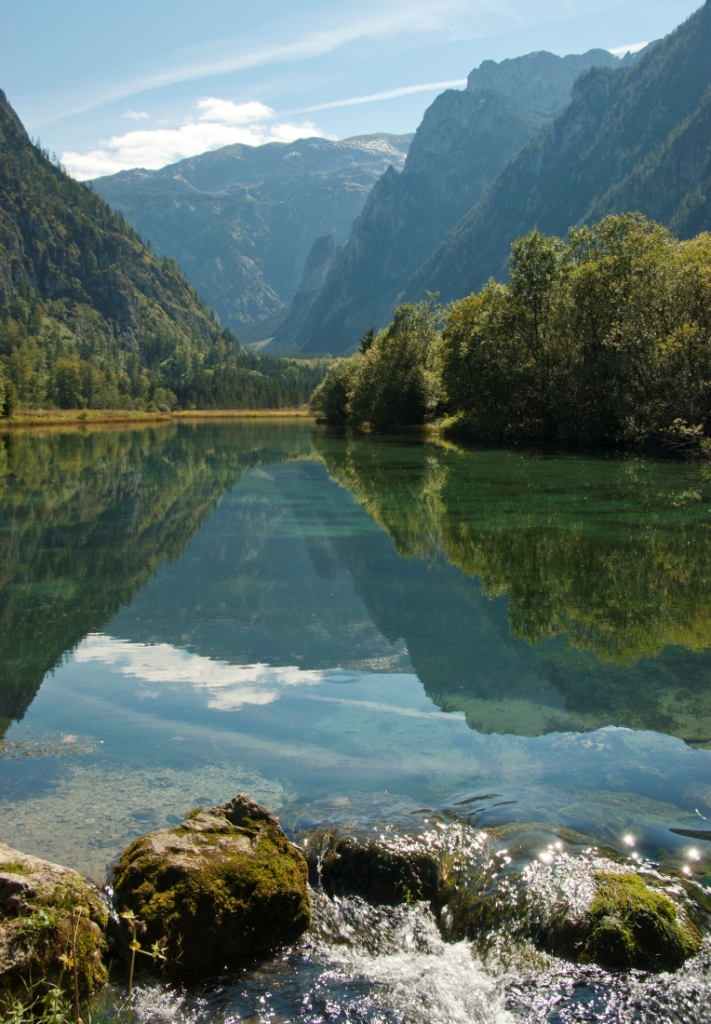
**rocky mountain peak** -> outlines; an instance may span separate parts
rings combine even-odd
[[[552,115],[561,111],[570,101],[574,82],[584,72],[594,66],[605,67],[622,67],[635,58],[629,56],[621,59],[604,49],[592,49],[583,54],[561,57],[547,51],[538,51],[519,57],[500,61],[486,60],[468,75],[467,91],[472,92],[480,90],[495,91],[506,95],[522,109],[540,111]]]

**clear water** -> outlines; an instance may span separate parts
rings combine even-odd
[[[711,844],[675,836],[669,828],[711,828],[711,796],[711,474],[705,465],[465,450],[412,438],[347,437],[301,422],[246,421],[121,430],[5,434],[0,440],[0,839],[103,880],[108,863],[139,833],[179,822],[192,804],[212,805],[244,790],[277,812],[293,835],[325,819],[395,825],[457,812],[474,829],[532,823],[526,857],[560,836],[571,848],[593,843],[640,856],[711,886]],[[707,1020],[707,968],[702,958],[673,979],[615,979],[558,965],[480,965],[465,944],[444,944],[423,908],[378,912],[357,902],[321,907],[313,933],[298,948],[202,994],[146,989],[144,1017],[318,1021]],[[372,946],[373,914],[380,914],[381,945]]]

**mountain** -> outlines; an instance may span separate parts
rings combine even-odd
[[[184,277],[173,259],[156,257],[120,214],[115,214],[92,189],[73,180],[32,142],[4,94],[0,91],[0,383],[9,378],[24,406],[44,405],[141,408],[150,403],[202,406],[301,404],[318,378],[318,372],[245,353]]]
[[[518,58],[504,60],[499,63],[489,60],[485,61],[467,77],[467,91],[485,90],[499,92],[507,96],[522,110],[535,110],[554,115],[560,112],[570,102],[573,86],[577,78],[592,66],[617,68],[628,66],[638,60],[638,54],[627,53],[621,60],[607,50],[593,49],[581,55],[568,55],[562,58],[547,51],[537,51]]]
[[[373,184],[390,165],[402,167],[412,136],[376,134],[336,142],[320,138],[300,139],[291,144],[271,143],[261,146],[234,145],[175,163],[158,171],[132,170],[97,179],[93,185],[114,209],[123,212],[144,239],[150,239],[157,252],[174,257],[204,300],[216,311],[222,323],[237,331],[245,342],[267,337],[298,286],[310,248],[316,239],[331,234],[337,243],[343,243]]]
[[[667,38],[650,47],[633,66],[616,72],[608,68],[592,68],[576,82],[571,103],[541,135],[530,141],[489,187],[478,204],[451,230],[438,249],[415,274],[404,292],[406,299],[420,298],[429,290],[438,291],[445,302],[479,289],[490,276],[505,277],[511,242],[536,227],[548,234],[565,235],[570,226],[599,220],[604,214],[637,211],[662,222],[685,239],[711,226],[711,5],[710,0]]]
[[[390,167],[372,190],[343,250],[336,257],[320,292],[307,311],[301,298],[278,330],[268,351],[341,352],[353,349],[360,335],[371,325],[382,327],[388,322],[402,290],[423,261],[437,248],[447,232],[468,212],[508,161],[569,101],[575,77],[595,64],[618,68],[634,60],[629,55],[623,62],[605,50],[594,50],[562,58],[543,51],[497,64],[488,60],[470,74],[465,91],[448,90],[436,98],[426,112],[412,142],[402,173]]]

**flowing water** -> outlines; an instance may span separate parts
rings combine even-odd
[[[711,829],[711,478],[707,465],[460,449],[411,437],[351,437],[301,422],[255,421],[108,430],[0,434],[0,841],[103,880],[108,866],[136,835],[180,822],[190,806],[217,804],[244,790],[276,812],[295,839],[324,821],[375,829],[394,838],[430,832],[496,842],[503,869],[550,864],[563,876],[592,848],[711,890],[711,843],[669,831]],[[443,939],[426,905],[386,908],[314,894],[314,927],[298,946],[197,992],[144,984],[138,1004],[143,1020],[336,1022],[711,1021],[707,952],[673,975],[611,975],[496,942],[487,950]]]

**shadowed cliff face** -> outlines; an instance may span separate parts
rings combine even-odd
[[[337,256],[320,292],[305,315],[302,302],[292,306],[272,345],[274,350],[341,353],[352,351],[362,333],[370,327],[384,328],[410,278],[438,246],[449,230],[477,203],[488,185],[532,137],[569,102],[575,78],[592,66],[621,67],[635,59],[629,56],[622,62],[607,51],[594,50],[561,58],[543,51],[497,64],[488,60],[470,74],[466,91],[443,92],[427,110],[412,142],[401,176],[390,168],[376,184],[341,253]]]
[[[339,253],[319,295],[315,299],[306,317],[298,317],[295,308],[275,337],[274,348],[321,352],[340,352],[354,348],[360,335],[371,325],[382,327],[389,319],[398,296],[416,268],[437,245],[449,228],[477,201],[485,186],[545,120],[520,110],[502,94],[450,90],[440,95],[427,111],[413,141],[402,175],[391,167],[375,185],[343,251]]]
[[[639,54],[628,54],[621,60],[607,50],[595,49],[580,55],[558,56],[546,51],[539,51],[517,58],[504,60],[499,63],[489,60],[485,61],[468,76],[467,87],[469,91],[489,90],[502,93],[523,110],[533,110],[554,115],[560,112],[570,102],[574,81],[592,66],[617,68],[628,66],[638,59]]]
[[[505,278],[511,243],[535,227],[547,234],[564,236],[572,225],[597,222],[605,214],[634,211],[659,220],[684,239],[711,227],[708,198],[711,179],[711,151],[709,144],[711,5],[708,1],[686,22],[666,38],[648,48],[632,66],[619,71],[595,67],[576,82],[571,103],[547,130],[526,145],[497,177],[479,203],[452,230],[414,276],[403,293],[408,300],[419,299],[429,290],[439,291],[444,302],[480,289],[490,276]]]

